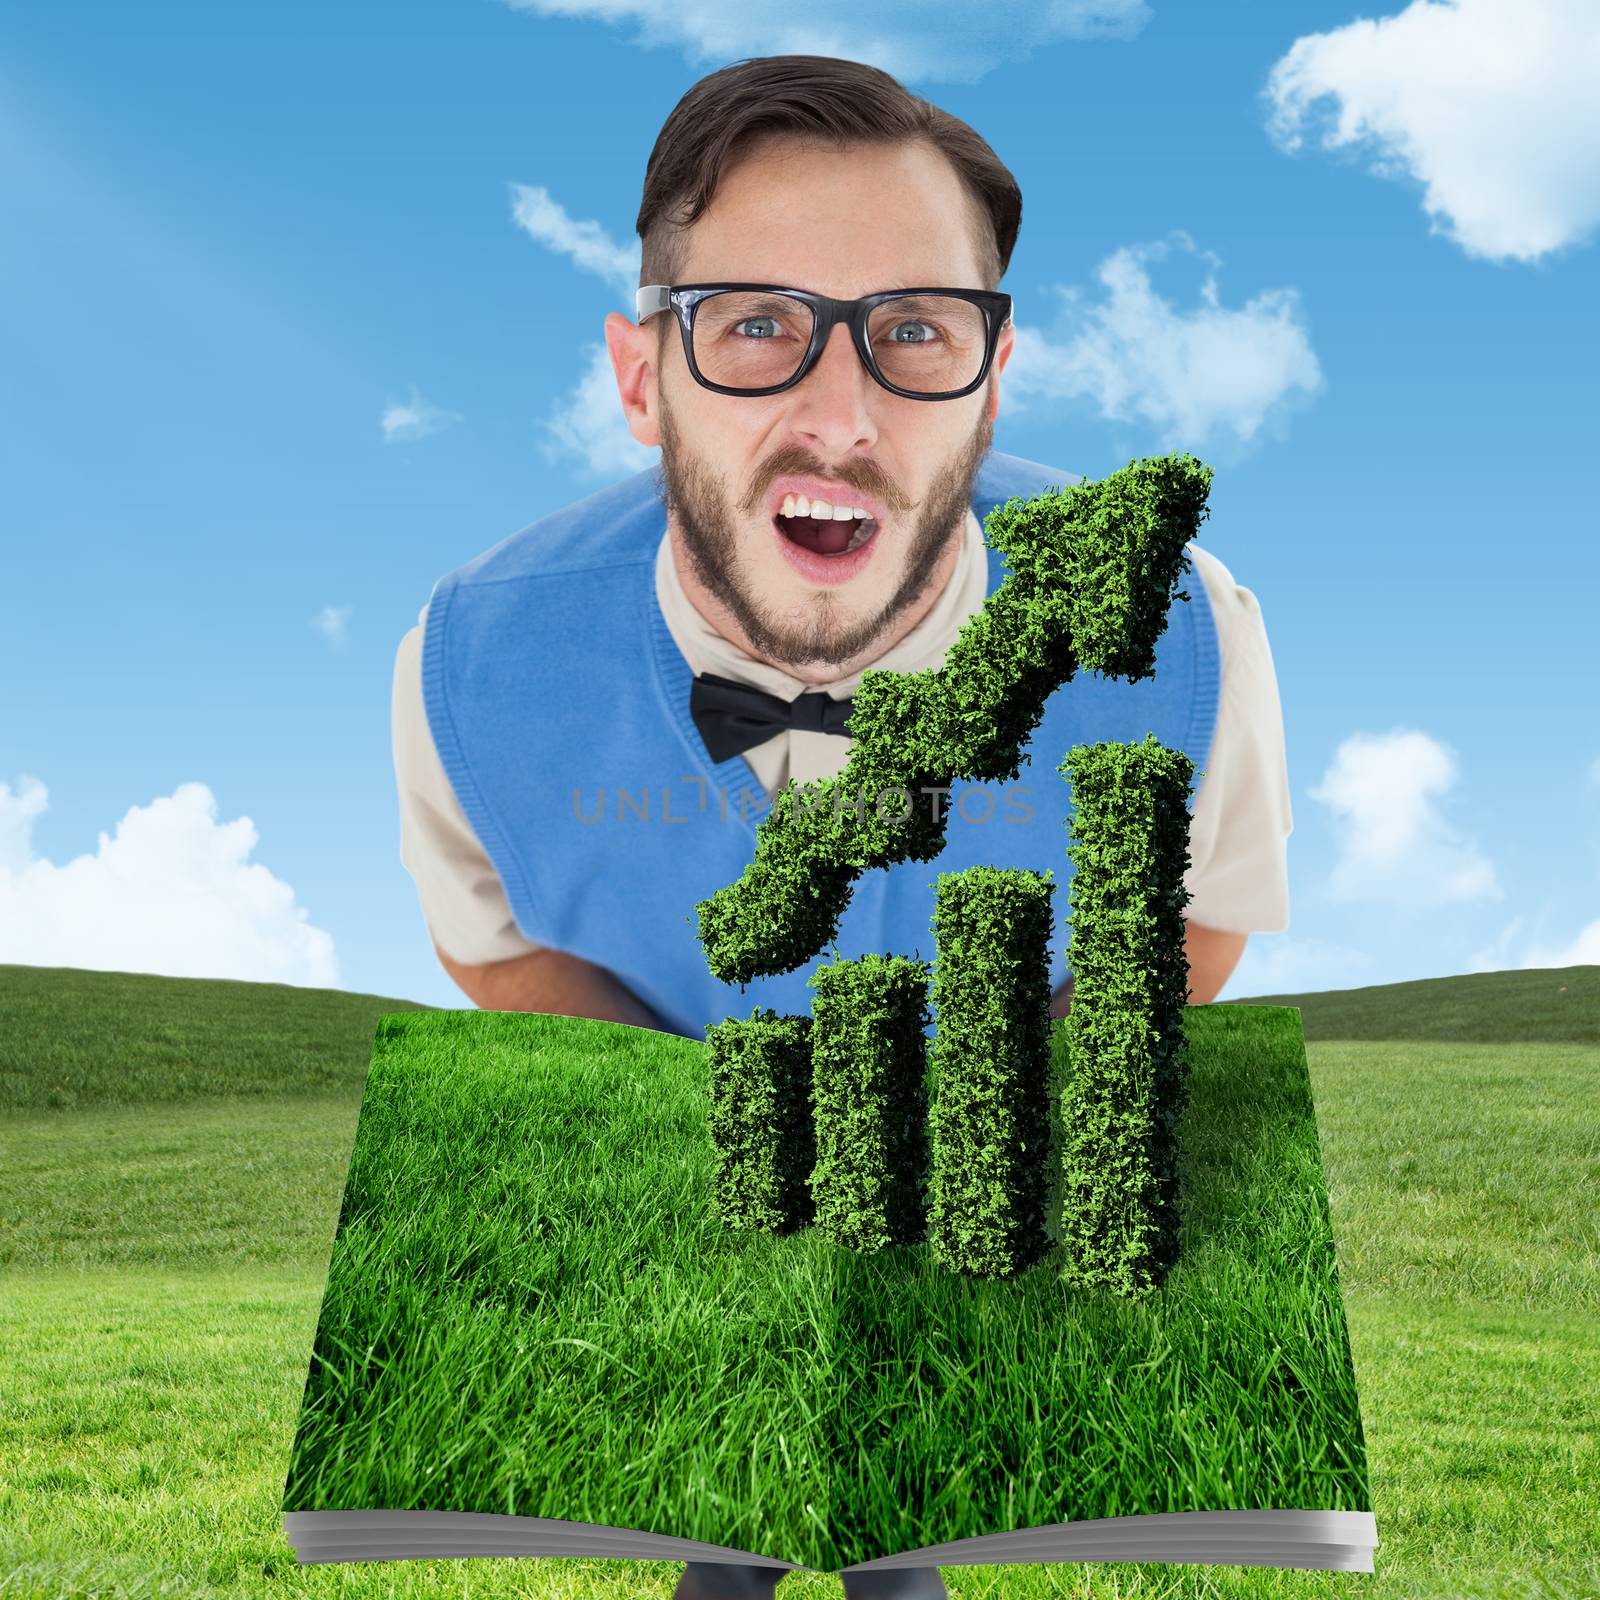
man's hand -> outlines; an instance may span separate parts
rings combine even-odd
[[[1070,975],[1054,993],[1050,1009],[1052,1019],[1066,1016],[1070,1010],[1075,979]]]
[[[565,952],[545,948],[503,961],[474,965],[456,963],[435,945],[436,956],[455,982],[481,1009],[577,1016],[624,1023],[661,1032],[669,1031],[658,1016],[605,968]]]
[[[1236,933],[1200,925],[1185,919],[1185,952],[1189,975],[1188,1005],[1209,1004],[1219,992],[1236,966],[1248,941],[1249,933]],[[1070,1010],[1074,979],[1070,976],[1055,992],[1050,1011],[1052,1018],[1066,1016]]]

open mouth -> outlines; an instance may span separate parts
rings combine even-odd
[[[865,545],[878,528],[873,517],[844,519],[820,518],[804,515],[787,516],[780,511],[772,517],[773,524],[785,537],[813,554],[827,556],[849,553]]]

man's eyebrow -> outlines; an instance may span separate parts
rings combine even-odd
[[[871,294],[904,292],[909,289],[923,287],[919,285],[909,284],[902,279],[887,283],[867,293]],[[782,293],[784,285],[763,285],[769,293]]]
[[[907,284],[903,279],[881,285],[873,290],[864,292],[869,294],[878,293],[887,293],[900,292],[916,285]]]

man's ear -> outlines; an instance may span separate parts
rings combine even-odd
[[[997,418],[999,407],[999,391],[998,378],[1008,359],[1015,341],[1015,327],[1009,319],[998,336],[995,355],[991,370],[991,381],[988,385],[988,418],[991,423]]]
[[[655,365],[656,330],[648,324],[642,326],[614,311],[605,318],[604,331],[626,420],[631,434],[643,446],[660,446],[661,438],[658,423],[658,376]]]

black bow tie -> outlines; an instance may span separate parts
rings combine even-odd
[[[822,692],[806,692],[789,702],[755,688],[710,673],[693,677],[689,710],[714,762],[721,763],[786,729],[847,735],[852,699],[835,700]]]

